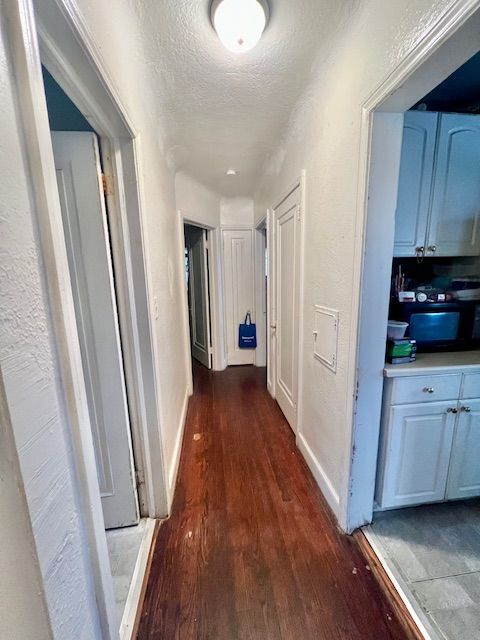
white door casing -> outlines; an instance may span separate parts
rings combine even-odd
[[[92,132],[51,132],[61,207],[82,359],[96,459],[99,484],[106,529],[136,524],[139,518],[129,418],[127,403],[110,248],[97,138]]]
[[[254,293],[254,274],[253,229],[222,229],[223,239],[224,289],[225,305],[225,327],[227,351],[227,365],[243,365],[254,364],[255,358],[255,349],[240,349],[238,345],[238,337],[239,325],[244,322],[247,311],[251,312],[253,322],[255,322]]]
[[[299,184],[273,211],[275,276],[273,281],[274,293],[274,308],[270,329],[275,337],[271,339],[275,346],[275,398],[293,430],[297,430],[298,367],[299,352],[299,311],[300,289],[300,229],[301,207],[301,188]]]
[[[185,245],[188,252],[188,264],[189,268],[188,289],[189,314],[192,356],[206,367],[211,369],[211,345],[209,291],[207,245],[206,230],[192,226],[185,226]]]

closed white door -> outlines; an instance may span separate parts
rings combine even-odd
[[[425,245],[430,206],[430,198],[436,143],[437,126],[439,114],[430,112],[408,111],[404,117],[404,122],[395,225],[395,233],[394,256],[415,256],[418,252],[418,248]]]
[[[225,311],[225,329],[227,348],[227,365],[243,365],[254,364],[255,358],[255,349],[239,349],[239,324],[243,323],[247,312],[251,312],[252,322],[255,322],[254,307],[254,287],[253,266],[254,262],[253,239],[253,233],[251,229],[223,229],[223,259],[224,281]]]
[[[275,292],[275,313],[270,329],[275,335],[273,342],[275,346],[275,398],[293,430],[296,431],[297,425],[298,363],[299,300],[300,230],[300,187],[297,187],[273,212],[275,230],[274,234],[275,272],[274,282]]]
[[[211,355],[210,322],[208,271],[207,240],[206,236],[207,232],[203,229],[187,225],[185,229],[185,241],[188,254],[188,293],[190,328],[192,356],[206,367],[211,369]]]
[[[392,407],[388,427],[388,439],[386,445],[383,490],[380,500],[381,507],[399,507],[445,500],[447,476],[456,414],[451,411],[456,409],[456,402],[436,402]]]
[[[431,213],[431,219],[427,245],[430,249],[429,254],[443,256],[467,256],[480,254],[480,117],[476,115],[452,114],[441,114]]]
[[[452,450],[447,493],[447,499],[462,499],[471,497],[480,496],[480,399],[462,400],[461,410],[458,417]]]
[[[95,452],[99,483],[106,529],[131,525],[138,522],[138,507],[124,375],[105,204],[103,193],[98,142],[93,133],[51,132],[71,280]]]

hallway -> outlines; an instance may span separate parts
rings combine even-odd
[[[217,374],[195,366],[195,394],[190,402],[176,493],[171,518],[161,525],[157,540],[137,640],[204,640],[269,639],[300,640],[373,640],[402,639],[406,636],[351,538],[340,533],[313,478],[295,445],[293,434],[277,406],[265,389],[265,369],[238,366]]]

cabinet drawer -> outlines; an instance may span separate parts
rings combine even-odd
[[[399,378],[394,379],[392,391],[391,402],[392,405],[449,400],[457,401],[460,394],[461,374],[449,374],[445,375],[419,376]]]
[[[464,376],[464,380],[463,389],[461,397],[464,398],[480,398],[480,373],[465,373]]]

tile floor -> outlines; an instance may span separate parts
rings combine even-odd
[[[113,581],[114,591],[118,615],[118,624],[120,625],[137,559],[140,547],[145,530],[147,520],[143,518],[137,526],[110,530],[106,532]]]
[[[480,640],[480,500],[470,501],[418,507],[377,514],[373,524],[368,528],[391,568],[395,569],[440,640]]]

